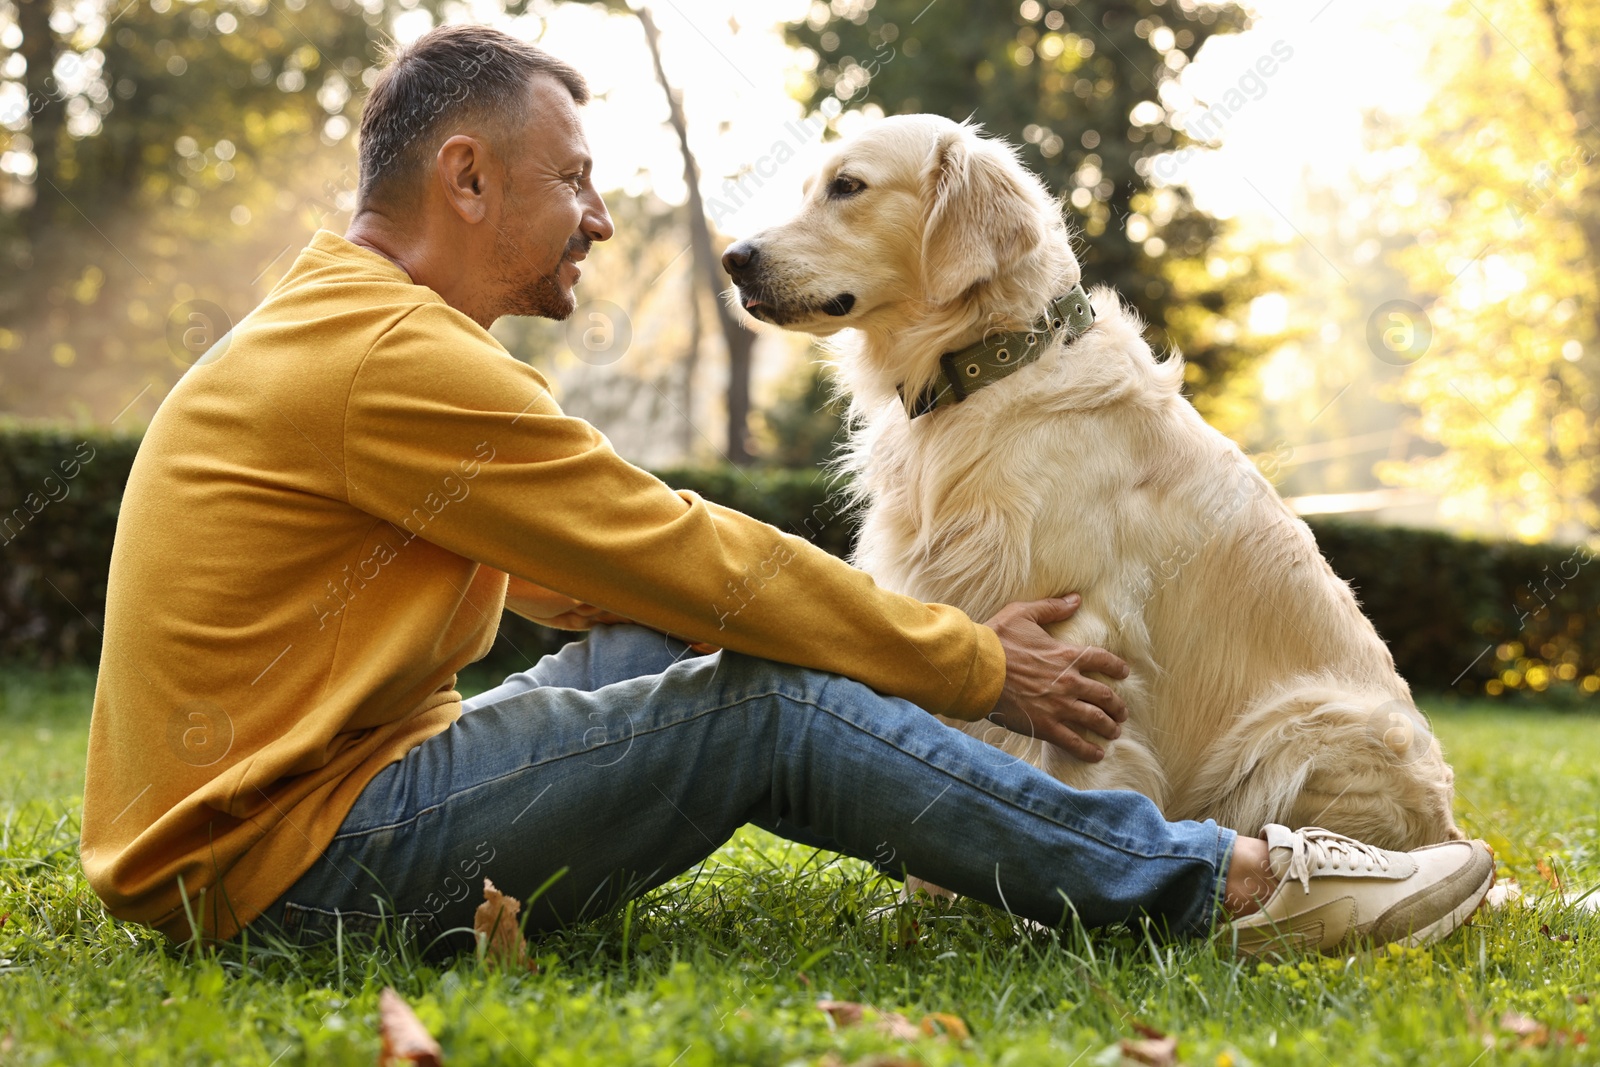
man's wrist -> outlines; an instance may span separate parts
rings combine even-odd
[[[1006,678],[1006,652],[997,632],[987,624],[974,623],[976,646],[965,684],[951,705],[942,714],[966,721],[981,721],[995,710],[1002,695]]]

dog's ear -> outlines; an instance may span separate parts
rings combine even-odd
[[[1039,209],[1028,193],[1020,168],[1003,145],[982,140],[965,127],[940,133],[927,160],[923,180],[923,201],[926,208],[922,250],[924,296],[935,306],[950,303],[975,284],[995,277],[1004,266],[1030,251],[1045,237]]]

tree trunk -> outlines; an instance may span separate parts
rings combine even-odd
[[[682,373],[682,416],[684,420],[682,448],[685,463],[693,453],[695,445],[695,430],[693,422],[693,408],[694,382],[703,332],[700,287],[695,280],[695,273],[692,269],[689,281],[690,325],[689,339],[683,362]]]
[[[59,170],[59,147],[64,136],[65,102],[54,81],[53,68],[62,47],[50,24],[54,0],[18,0],[17,23],[23,40],[17,50],[27,63],[23,85],[31,118],[29,134],[37,167],[34,178],[35,202],[23,212],[22,231],[29,244],[29,250],[35,260],[49,230],[63,210],[70,211],[62,194]]]
[[[726,459],[735,464],[749,464],[752,460],[748,438],[752,352],[755,335],[738,321],[724,303],[714,297],[725,288],[713,246],[699,187],[699,171],[688,141],[686,124],[679,97],[670,84],[661,61],[657,29],[648,8],[640,8],[635,12],[644,30],[658,80],[668,100],[670,122],[678,138],[684,162],[684,178],[688,192],[687,210],[692,254],[697,272],[712,294],[729,358],[729,378],[727,398],[727,436]]]

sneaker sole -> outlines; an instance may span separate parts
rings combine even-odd
[[[1491,863],[1489,874],[1478,889],[1453,910],[1422,929],[1397,942],[1408,947],[1418,947],[1443,939],[1451,934],[1468,920],[1482,904],[1495,882],[1495,870]]]

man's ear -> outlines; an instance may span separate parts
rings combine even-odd
[[[475,223],[483,221],[487,214],[488,172],[490,157],[485,145],[473,137],[458,134],[447,139],[438,150],[435,161],[436,179],[440,183],[448,203],[466,222]]]
[[[972,286],[997,276],[1005,267],[1035,247],[1044,237],[1043,225],[1033,199],[1028,196],[1015,162],[1003,146],[981,141],[965,127],[940,134],[928,158],[922,183],[926,218],[922,250],[924,295],[934,306],[951,303]]]

